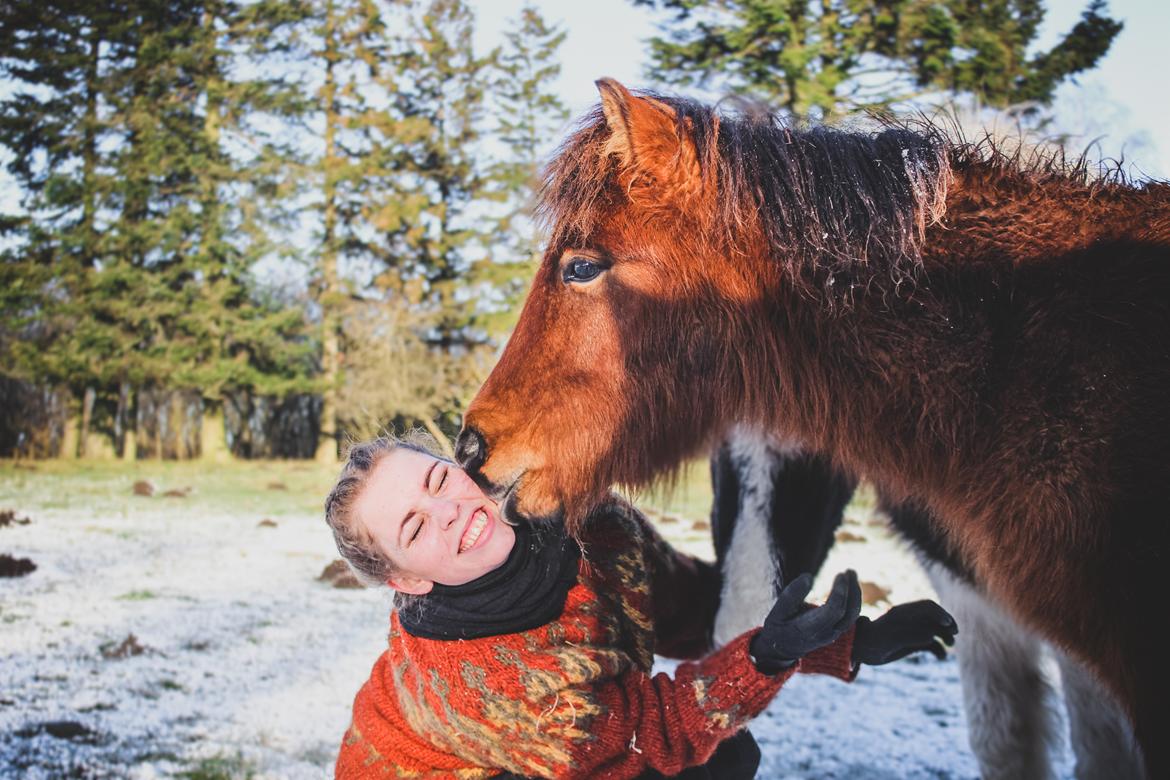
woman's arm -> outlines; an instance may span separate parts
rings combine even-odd
[[[396,690],[391,653],[383,653],[354,702],[352,723],[344,738],[334,771],[338,780],[372,780],[379,777],[411,776],[439,780],[487,778],[506,770],[518,776],[575,779],[634,778],[650,767],[668,776],[707,762],[715,749],[765,708],[786,680],[797,672],[830,674],[850,680],[851,632],[773,677],[757,672],[747,652],[752,631],[700,662],[681,663],[672,679],[667,673],[652,676],[623,663],[624,673],[536,694],[544,678],[534,676],[522,690],[495,690],[485,678],[472,678],[475,691],[459,690],[432,679],[421,699],[402,703]],[[618,657],[579,655],[586,675]],[[426,737],[415,729],[426,723]],[[414,712],[414,725],[406,710]]]
[[[755,631],[743,635],[702,661],[682,663],[672,677],[662,673],[653,676],[634,670],[594,688],[588,696],[600,705],[600,711],[583,730],[589,737],[570,742],[570,770],[556,777],[587,778],[633,778],[649,767],[667,775],[677,774],[685,768],[705,763],[719,744],[736,733],[765,708],[787,680],[796,672],[830,674],[846,681],[853,678],[850,659],[853,633],[852,629],[835,642],[810,654],[773,677],[756,671],[747,650]]]
[[[585,540],[586,555],[599,579],[608,583],[602,588],[611,592],[623,591],[623,597],[645,616],[645,626],[652,631],[653,653],[675,659],[697,659],[711,650],[714,621],[719,605],[722,577],[716,565],[675,550],[655,529],[642,513],[623,498],[611,496],[590,517]],[[629,588],[632,581],[638,581],[638,588]]]
[[[594,550],[634,547],[645,569],[646,585],[641,606],[653,627],[656,654],[677,659],[699,659],[712,649],[712,636],[715,617],[719,605],[722,577],[716,565],[675,550],[655,529],[642,513],[624,500],[615,497],[598,512],[591,545]],[[603,563],[602,569],[613,568]]]

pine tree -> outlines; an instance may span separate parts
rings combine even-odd
[[[539,236],[532,219],[542,153],[547,152],[548,139],[555,137],[568,118],[569,110],[551,85],[561,71],[557,53],[566,36],[566,32],[548,24],[535,7],[526,4],[510,29],[504,33],[505,44],[494,60],[493,96],[497,124],[495,136],[503,146],[503,159],[492,167],[493,195],[502,201],[504,209],[495,227],[488,256],[476,266],[475,282],[495,294],[498,300],[490,301],[480,320],[492,335],[505,334],[514,324],[519,308],[519,301],[539,257]]]
[[[226,153],[225,133],[240,147],[248,114],[279,109],[291,99],[272,79],[228,77],[228,72],[245,50],[269,46],[270,33],[296,15],[289,3],[167,2],[139,0],[114,4],[70,3],[3,9],[5,67],[18,86],[3,107],[0,139],[17,157],[11,168],[25,191],[24,216],[4,221],[16,234],[18,248],[4,265],[22,281],[18,310],[23,334],[37,336],[34,344],[6,349],[15,371],[35,382],[67,382],[82,398],[80,448],[83,454],[95,401],[114,398],[113,430],[119,451],[130,428],[130,408],[134,388],[151,387],[158,394],[191,387],[213,398],[229,385],[257,385],[272,389],[307,385],[308,361],[299,315],[262,302],[248,268],[268,248],[247,207],[269,183],[262,174],[271,169],[270,144],[249,159]]]
[[[185,319],[185,327],[198,337],[200,355],[190,379],[211,399],[236,389],[278,395],[310,388],[306,323],[303,311],[291,310],[267,299],[251,277],[252,266],[277,249],[270,233],[283,227],[280,217],[286,217],[283,198],[294,193],[289,182],[301,160],[278,134],[308,110],[297,84],[264,74],[274,56],[290,45],[306,20],[305,8],[286,2],[239,3],[209,0],[202,5],[199,34],[192,52],[198,91],[203,97],[202,130],[193,149],[198,216],[196,221],[197,243],[186,260],[193,273],[193,302]]]
[[[476,208],[489,196],[490,181],[482,161],[485,81],[490,58],[477,56],[472,49],[473,14],[462,0],[432,0],[426,4],[400,3],[391,8],[371,62],[371,85],[378,93],[353,127],[359,136],[353,169],[362,171],[362,207],[351,216],[365,229],[355,230],[351,249],[376,262],[371,285],[355,288],[357,295],[349,313],[354,330],[408,329],[391,337],[420,347],[407,350],[426,358],[425,371],[410,376],[433,375],[434,379],[392,398],[383,397],[381,418],[405,417],[440,433],[440,419],[449,430],[457,425],[456,413],[481,376],[475,361],[486,340],[475,324],[476,311],[468,280],[476,249],[485,245],[490,228]],[[402,368],[347,360],[346,383],[362,387],[371,373]],[[382,310],[381,321],[371,323],[368,302],[376,299]],[[352,418],[363,411],[352,407],[345,413]]]
[[[93,303],[93,316],[82,322],[93,342],[101,338],[112,353],[102,364],[103,380],[119,387],[118,430],[129,434],[128,407],[132,397],[137,408],[135,445],[125,444],[125,454],[182,457],[194,454],[185,442],[181,447],[158,432],[188,428],[192,404],[198,414],[199,385],[216,353],[198,319],[207,268],[199,263],[203,235],[201,175],[207,165],[215,166],[205,135],[201,46],[207,32],[203,4],[189,0],[127,2],[121,49],[110,56],[109,68],[111,119],[123,138],[110,157],[117,176],[113,196],[117,213],[107,233],[107,260],[100,272],[92,275],[85,300]],[[175,391],[189,399],[173,417]]]
[[[394,143],[396,157],[392,162],[397,192],[406,197],[410,207],[398,228],[384,233],[384,255],[390,274],[401,280],[422,279],[429,299],[442,310],[441,338],[452,339],[467,324],[471,309],[455,293],[469,267],[468,253],[482,229],[469,207],[488,193],[488,182],[480,159],[483,149],[482,128],[488,58],[477,57],[472,48],[473,14],[463,0],[431,0],[422,7],[401,6],[400,33],[391,38],[381,81],[392,101],[386,113],[390,123],[383,138]]]
[[[3,220],[8,236],[19,248],[4,265],[13,276],[20,303],[17,309],[1,312],[22,336],[9,342],[4,354],[4,373],[49,385],[66,384],[84,398],[79,440],[80,453],[85,454],[97,377],[92,363],[76,358],[75,326],[88,277],[94,273],[101,256],[99,215],[109,193],[110,171],[100,164],[100,146],[112,133],[98,109],[106,86],[100,68],[103,46],[116,45],[120,16],[117,5],[109,3],[65,2],[51,5],[6,4],[0,8],[0,71],[14,86],[0,105],[0,141],[13,155],[8,169],[22,188],[22,215],[10,215]]]
[[[889,104],[937,91],[970,94],[986,105],[998,107],[1028,103],[1034,106],[1049,103],[1057,86],[1071,76],[1093,67],[1108,49],[1123,25],[1108,16],[1104,0],[1091,0],[1078,24],[1052,49],[1030,56],[1028,52],[1044,13],[1043,0],[824,0],[818,3],[783,3],[770,0],[634,0],[636,5],[658,7],[673,14],[663,26],[666,36],[653,38],[650,76],[668,85],[705,87],[753,95],[798,116],[812,114],[828,117],[853,108]]]
[[[211,400],[238,392],[280,395],[316,386],[324,391],[322,452],[336,458],[338,430],[361,411],[343,407],[342,389],[369,386],[370,368],[345,361],[348,333],[394,331],[393,341],[419,362],[400,394],[378,414],[440,427],[457,425],[456,413],[481,374],[487,323],[475,292],[499,281],[486,273],[502,255],[525,258],[532,252],[521,212],[545,118],[564,114],[538,86],[555,72],[547,60],[562,38],[528,9],[502,62],[511,79],[500,99],[517,107],[500,135],[516,164],[492,169],[485,160],[486,107],[493,57],[472,52],[473,16],[461,0],[380,4],[370,0],[116,0],[64,3],[0,7],[0,68],[15,86],[0,99],[0,140],[12,153],[11,169],[25,194],[20,212],[0,219],[7,242],[0,263],[3,373],[38,383],[65,383],[80,400],[83,434],[99,416],[121,438],[133,432],[132,407],[142,421],[173,392]],[[320,242],[312,249],[311,313],[320,328],[307,332],[304,308],[267,294],[251,273],[258,260],[296,253],[281,236],[309,207],[316,213]],[[500,224],[491,202],[506,204],[511,247],[499,247]],[[311,63],[305,79],[280,66],[303,52]],[[305,160],[304,128],[320,138],[320,154]]]
[[[369,209],[364,197],[383,177],[378,169],[380,150],[363,145],[363,128],[368,111],[368,92],[381,55],[377,46],[384,32],[384,23],[378,6],[366,0],[325,0],[315,10],[319,46],[314,53],[323,78],[317,97],[322,128],[322,150],[316,172],[319,181],[321,238],[313,275],[313,297],[320,315],[322,410],[317,459],[328,463],[338,460],[342,417],[338,396],[342,381],[341,370],[344,361],[343,318],[349,294],[342,275],[342,261],[360,262],[369,258],[369,242],[360,219]]]

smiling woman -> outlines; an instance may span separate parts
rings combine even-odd
[[[760,755],[745,727],[794,672],[818,672],[851,680],[858,663],[882,663],[914,650],[935,650],[954,639],[953,620],[929,601],[898,608],[900,617],[889,623],[858,621],[861,593],[855,574],[840,575],[825,606],[805,608],[809,577],[786,587],[763,628],[746,633],[697,661],[680,665],[673,677],[650,674],[655,654],[696,660],[708,652],[721,581],[715,566],[674,551],[635,508],[611,495],[593,511],[579,541],[557,523],[503,522],[499,508],[459,467],[439,455],[434,444],[416,436],[406,441],[389,438],[355,446],[325,509],[340,550],[363,579],[397,589],[387,646],[354,701],[353,720],[341,747],[336,773],[339,778],[428,777],[437,780],[506,777],[728,780],[753,777]]]

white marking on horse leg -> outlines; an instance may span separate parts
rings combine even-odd
[[[1044,643],[970,585],[956,578],[940,564],[929,564],[926,568],[942,604],[955,618],[959,627],[956,646],[971,748],[979,762],[983,780],[1043,780],[1053,776],[1049,752],[1058,739],[1058,717],[1054,707],[1053,691],[1040,666]]]
[[[1066,706],[1068,710],[1071,742],[1076,758],[1075,777],[1079,780],[1140,780],[1145,777],[1144,763],[1129,720],[1115,699],[1087,668],[1061,651],[1054,650],[1060,668]]]
[[[739,481],[739,506],[724,562],[723,583],[720,606],[715,621],[713,636],[716,646],[722,646],[744,632],[761,624],[771,608],[776,598],[776,584],[781,575],[779,561],[774,550],[771,532],[771,500],[778,460],[776,450],[769,450],[770,439],[764,434],[738,425],[728,437],[729,454],[733,461]]]

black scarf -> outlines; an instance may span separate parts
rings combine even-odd
[[[577,580],[580,551],[576,542],[558,525],[533,529],[527,522],[515,526],[516,542],[506,561],[499,567],[476,579],[458,586],[448,586],[435,583],[431,591],[423,596],[406,598],[396,597],[401,625],[412,636],[441,640],[471,639],[520,632],[548,623],[561,615],[568,592]]]

